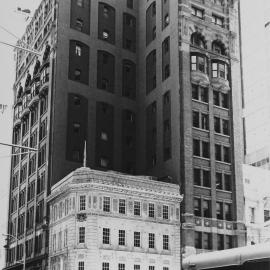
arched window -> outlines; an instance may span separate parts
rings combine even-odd
[[[195,32],[191,35],[191,44],[198,47],[205,49],[207,48],[206,43],[206,41],[204,37],[201,33]]]
[[[216,40],[212,42],[212,51],[218,54],[226,56],[227,55],[227,51],[225,46],[222,41],[218,40]]]

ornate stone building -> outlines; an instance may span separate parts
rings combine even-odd
[[[151,269],[159,270],[180,269],[180,203],[182,199],[179,193],[178,185],[155,181],[148,177],[126,175],[114,172],[101,172],[82,167],[74,171],[53,186],[48,201],[50,209],[50,223],[49,266],[50,270],[89,269],[122,269]]]

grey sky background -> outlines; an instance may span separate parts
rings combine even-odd
[[[11,142],[12,115],[13,93],[12,88],[15,76],[15,61],[13,48],[0,44],[0,104],[5,104],[9,106],[2,115],[0,110],[0,142]],[[15,12],[17,7],[28,8],[34,11],[40,2],[40,0],[0,0],[0,41],[2,41],[13,44],[16,44],[16,38],[4,31],[1,27],[3,27],[7,29],[15,35],[21,37],[27,24],[31,20],[25,21],[25,17]],[[7,229],[7,217],[9,189],[10,158],[11,148],[9,147],[0,146],[0,269],[4,268],[4,262],[5,252],[3,246],[5,243],[3,233],[6,233]]]
[[[0,142],[11,142],[12,116],[13,94],[12,88],[14,81],[15,65],[14,56],[14,52],[12,48],[0,44],[0,104],[4,104],[9,105],[7,109],[2,115],[0,111]],[[7,220],[9,180],[10,158],[11,149],[8,147],[0,146],[0,226],[0,269],[2,269],[4,265],[4,255],[5,253],[3,247],[5,237],[1,235],[7,231]],[[14,34],[19,37],[21,37],[27,24],[30,20],[26,22],[24,17],[16,13],[15,11],[17,7],[28,8],[33,12],[41,1],[39,0],[0,0],[0,26],[5,27]],[[257,10],[264,7],[263,3],[265,0],[241,0],[241,4],[243,5],[242,14],[244,21],[245,34],[249,32],[249,28],[254,34],[252,39],[258,44],[256,37],[257,29],[261,29],[262,25],[261,20],[252,19],[251,20],[255,4],[256,8],[256,16],[260,16],[260,12],[262,12],[261,16],[264,16],[263,11]],[[14,44],[16,43],[16,39],[4,31],[0,27],[0,41],[8,42]],[[140,2],[144,0],[136,0]],[[250,41],[244,40],[251,43],[251,38]],[[255,53],[259,53],[258,49]],[[261,72],[259,68],[257,72]]]

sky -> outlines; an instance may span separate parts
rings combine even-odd
[[[13,48],[2,44],[0,44],[0,104],[4,104],[8,106],[4,113],[0,109],[0,143],[11,143],[12,118],[13,88],[15,69],[14,52]],[[28,8],[33,12],[41,1],[39,0],[0,0],[0,41],[8,43],[15,44],[17,39],[13,36],[4,31],[1,27],[3,27],[16,36],[21,37],[28,22],[23,15],[16,13],[17,7],[24,9]],[[4,260],[5,254],[3,246],[5,243],[5,238],[2,234],[7,233],[7,218],[9,181],[10,159],[11,147],[0,146],[0,224],[0,269],[4,268]]]

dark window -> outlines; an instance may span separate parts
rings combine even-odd
[[[140,216],[141,214],[141,207],[140,202],[136,201],[134,201],[134,215]]]
[[[220,119],[219,117],[214,117],[214,128],[215,132],[220,133],[221,132]]]
[[[220,106],[220,99],[219,92],[214,90],[213,93],[213,101],[214,105],[219,106]]]
[[[194,198],[194,215],[197,216],[202,216],[201,207],[201,200],[198,198]]]
[[[85,227],[79,227],[79,243],[85,243]]]
[[[155,248],[155,234],[153,233],[149,233],[148,238],[148,247],[151,248]]]
[[[202,181],[202,185],[205,187],[211,187],[211,182],[210,171],[206,170],[202,170],[202,177],[203,177]]]
[[[169,250],[169,235],[163,235],[163,250]]]
[[[75,69],[74,74],[74,80],[79,81],[80,81],[81,77],[81,70],[79,69]]]
[[[151,52],[150,52],[146,58],[146,90],[147,94],[151,91],[156,88],[156,51],[154,50]]]
[[[229,163],[231,162],[230,153],[230,147],[223,146],[223,161]]]
[[[191,9],[191,13],[192,15],[197,17],[201,19],[204,19],[204,10],[198,8],[194,6],[192,6]]]
[[[218,161],[222,161],[221,149],[221,145],[219,145],[215,144],[215,159]]]
[[[216,26],[217,25],[221,27],[224,27],[224,18],[216,15],[214,14],[212,14],[212,24],[213,22]]]
[[[106,212],[110,212],[110,197],[103,197],[103,211]]]
[[[202,157],[207,158],[211,157],[210,156],[209,142],[202,141]]]
[[[224,250],[224,235],[220,234],[217,234],[217,249],[220,250]]]
[[[133,0],[127,0],[127,7],[131,9],[133,9]]]
[[[199,128],[200,126],[200,120],[199,122],[200,115],[198,111],[193,111],[193,127],[195,127]]]
[[[75,28],[76,30],[81,31],[83,30],[83,20],[79,18],[76,19]]]
[[[195,46],[200,47],[200,48],[204,49],[208,48],[206,46],[206,42],[204,36],[200,33],[198,32],[194,32],[191,36],[191,44]]]
[[[218,189],[222,189],[223,188],[222,181],[222,173],[216,172],[216,188]]]
[[[221,220],[225,219],[223,217],[223,203],[221,202],[217,202],[216,205],[216,213],[217,219]]]
[[[141,239],[140,232],[134,232],[134,247],[140,247],[141,246],[140,239],[141,241],[140,237]]]
[[[202,249],[202,232],[199,232],[195,231],[195,240],[194,238],[195,244],[195,248],[198,249]]]
[[[200,141],[195,139],[193,141],[193,155],[198,156],[200,156]]]
[[[225,135],[229,135],[230,134],[229,129],[229,121],[224,119],[222,121],[222,130],[223,128],[222,133]]]
[[[227,79],[228,72],[227,71],[227,64],[223,62],[218,61],[220,62],[215,61],[215,63],[213,60],[212,65],[212,77],[215,78],[220,78]]]
[[[209,130],[209,119],[208,114],[203,114],[202,112],[201,117],[201,128],[207,130]]]
[[[224,205],[225,219],[226,220],[231,221],[232,219],[232,205],[228,203],[225,203]]]
[[[212,248],[212,240],[211,233],[203,233],[203,249],[211,250]]]
[[[211,201],[209,200],[203,200],[203,206],[202,204],[203,210],[203,216],[206,217],[210,218],[211,216]]]
[[[232,191],[232,188],[231,175],[227,174],[224,174],[224,187],[226,191]]]
[[[197,168],[195,168],[193,169],[193,173],[194,185],[202,186],[201,185],[201,170]]]
[[[119,213],[122,214],[126,214],[126,200],[124,199],[119,199]]]
[[[225,247],[226,249],[230,249],[233,248],[233,236],[229,235],[226,235],[225,238]]]

